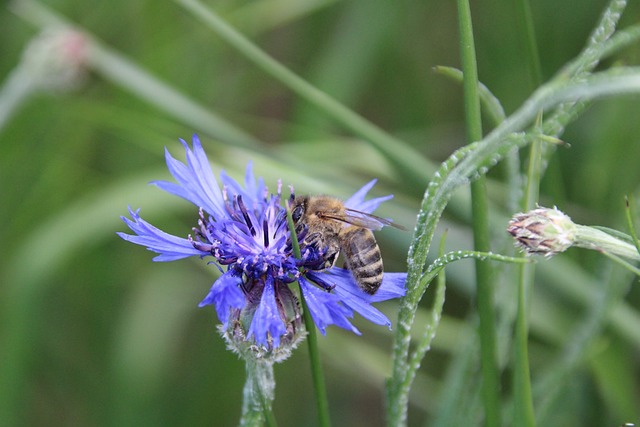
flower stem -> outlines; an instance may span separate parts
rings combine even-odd
[[[317,339],[317,332],[309,310],[303,295],[302,290],[300,290],[301,301],[302,305],[305,324],[308,334],[307,339],[312,375],[315,391],[316,403],[318,414],[318,419],[320,427],[328,427],[331,425],[330,421],[326,391],[322,366],[320,360]]]
[[[532,266],[523,265],[519,266],[517,310],[515,325],[514,362],[514,376],[513,380],[514,394],[514,409],[513,413],[514,421],[517,420],[524,426],[534,426],[535,422],[531,386],[530,371],[528,351],[528,302],[529,290],[533,281],[534,271]]]
[[[533,265],[520,265],[518,273],[518,285],[517,310],[515,324],[513,382],[514,404],[513,421],[524,426],[531,427],[535,426],[535,420],[531,387],[530,371],[528,351],[528,331],[529,295],[534,279],[535,270]],[[522,205],[523,211],[531,208],[538,196],[541,169],[540,165],[542,154],[540,141],[534,141],[531,146],[526,185]]]
[[[596,249],[619,256],[637,261],[640,260],[640,255],[637,249],[634,245],[618,239],[613,236],[598,229],[592,227],[576,224],[576,239],[575,246],[591,249]]]
[[[331,424],[329,414],[328,403],[324,378],[317,341],[317,331],[306,302],[301,288],[299,288],[300,297],[305,325],[308,334],[307,339],[312,375],[314,386],[319,425],[322,427],[329,427]],[[286,209],[287,215],[287,221],[290,232],[294,256],[300,260],[301,254],[299,244],[289,206],[287,205]]]
[[[267,408],[265,408],[264,414],[267,427],[277,427],[277,423],[271,407]]]
[[[492,270],[491,266],[481,260],[476,260],[477,300],[480,323],[479,331],[480,339],[483,383],[482,392],[485,414],[485,425],[489,427],[498,427],[500,423],[499,373],[496,355],[496,340],[493,295]],[[467,134],[467,143],[482,140],[482,130],[478,84],[477,67],[470,7],[468,0],[458,0],[458,13],[460,32],[460,41],[463,75],[465,115]],[[488,211],[486,179],[482,176],[471,184],[474,248],[478,251],[490,251]]]
[[[240,422],[240,427],[257,427],[262,425],[264,420],[269,427],[277,427],[271,408],[274,397],[275,382],[273,372],[273,363],[269,361],[261,360],[254,358],[245,358],[246,365],[247,379],[243,391],[243,399],[242,416]]]
[[[514,328],[513,395],[514,406],[513,415],[513,422],[526,427],[534,427],[535,423],[528,350],[528,327],[529,297],[535,274],[535,267],[531,265],[520,265],[518,269],[518,289],[516,318]],[[530,75],[531,86],[533,90],[542,83],[542,74],[529,0],[520,0],[516,2],[516,6],[520,27],[524,29],[520,34],[524,36],[523,45]],[[539,195],[540,174],[543,169],[541,163],[543,153],[541,141],[534,141],[531,145],[528,169],[521,209],[525,211],[531,210]]]
[[[537,44],[535,36],[535,32],[530,4],[528,0],[520,0],[515,2],[520,27],[525,30],[520,34],[524,35],[523,46],[525,55],[523,55],[528,63],[528,67],[532,85],[534,88],[542,83],[542,71],[539,57]]]

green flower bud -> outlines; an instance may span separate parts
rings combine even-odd
[[[278,345],[274,345],[273,337],[268,337],[266,346],[256,342],[255,337],[250,335],[251,326],[260,301],[261,286],[254,286],[254,295],[248,295],[248,303],[241,309],[232,309],[227,326],[221,325],[219,329],[227,344],[228,349],[236,353],[246,360],[253,359],[272,363],[284,361],[289,357],[291,353],[306,336],[306,332],[303,325],[299,302],[288,286],[279,286],[276,298],[278,313],[286,328],[286,333],[279,338]]]
[[[548,257],[552,256],[557,253],[563,252],[574,244],[576,240],[576,226],[569,217],[555,207],[552,209],[541,207],[526,213],[519,213],[514,216],[509,223],[507,230],[516,240],[516,245],[529,254],[542,254]]]
[[[86,80],[87,42],[86,37],[80,32],[69,29],[49,29],[44,31],[32,40],[23,53],[21,68],[22,72],[29,76],[35,88],[44,90],[57,91],[66,91],[78,88]]]

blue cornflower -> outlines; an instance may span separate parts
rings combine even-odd
[[[134,234],[117,233],[123,239],[145,247],[159,254],[153,261],[171,261],[192,256],[211,256],[222,273],[199,306],[213,305],[222,324],[221,329],[230,343],[247,342],[253,350],[273,350],[285,343],[294,345],[302,335],[300,309],[297,300],[288,285],[298,280],[314,322],[324,335],[327,326],[333,324],[360,334],[350,321],[355,311],[376,324],[391,326],[389,319],[370,304],[404,295],[406,273],[385,273],[381,287],[375,295],[366,294],[358,287],[349,270],[335,267],[324,269],[319,261],[322,256],[314,247],[303,248],[301,259],[296,259],[293,254],[285,208],[282,206],[280,182],[276,194],[270,194],[262,179],[255,180],[250,163],[247,167],[243,186],[222,172],[220,176],[221,188],[215,177],[198,138],[194,134],[191,149],[185,141],[181,140],[186,152],[186,165],[175,159],[165,150],[166,163],[176,182],[158,181],[152,183],[169,193],[182,197],[200,208],[198,224],[187,238],[173,236],[158,229],[141,218],[138,210],[129,209],[130,218],[121,217]],[[392,195],[365,201],[366,193],[375,185],[375,180],[366,185],[344,203],[347,207],[369,214]],[[301,230],[298,238],[303,240],[305,230]]]

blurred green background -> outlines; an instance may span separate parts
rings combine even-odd
[[[116,238],[128,205],[141,208],[143,217],[168,232],[186,236],[198,214],[191,205],[146,184],[153,179],[169,179],[162,154],[165,146],[181,160],[184,152],[177,140],[198,132],[217,173],[222,168],[239,179],[249,159],[274,191],[277,178],[303,192],[327,192],[345,198],[375,176],[380,180],[374,195],[395,194],[396,198],[378,211],[411,229],[431,170],[420,181],[406,182],[383,156],[251,64],[176,2],[135,0],[90,1],[58,0],[42,2],[148,75],[140,81],[118,82],[103,65],[93,64],[75,91],[37,92],[10,109],[0,133],[0,425],[51,426],[226,426],[238,424],[245,367],[226,347],[216,331],[217,319],[213,308],[196,308],[216,277],[216,269],[196,260],[152,264],[152,253]],[[218,0],[205,3],[284,65],[438,164],[465,142],[460,85],[432,72],[435,65],[460,66],[455,1],[322,0]],[[531,365],[534,387],[562,358],[606,286],[618,286],[622,301],[616,300],[572,367],[561,380],[560,399],[548,406],[545,426],[612,426],[640,418],[640,290],[637,283],[596,254],[575,250],[540,265],[531,317]],[[640,98],[630,96],[596,102],[562,137],[572,145],[556,152],[543,183],[541,204],[559,206],[577,222],[624,229],[624,195],[637,193],[640,180]],[[332,416],[335,426],[383,426],[384,377],[388,375],[392,332],[356,319],[362,338],[332,327],[320,341]],[[442,391],[474,329],[472,263],[465,262],[450,268],[444,321],[414,387],[409,418],[410,426],[431,425],[442,409]],[[502,102],[508,114],[518,107],[533,90],[522,53],[522,35],[510,3],[485,0],[472,3],[480,78]],[[543,1],[531,2],[545,80],[581,50],[606,4],[603,0]],[[305,346],[276,368],[275,414],[281,426],[314,426],[315,410]],[[0,8],[0,78],[7,82],[41,23],[33,3],[16,1]],[[150,75],[253,137],[240,142],[222,138],[210,129],[211,122],[186,112],[187,119],[156,104],[168,101],[164,93],[143,88]],[[411,233],[385,229],[379,238],[388,271],[403,271]],[[471,248],[466,215],[458,213],[446,218],[451,249]],[[509,213],[503,191],[492,192],[497,207],[495,251],[513,251],[504,231]],[[640,49],[637,45],[605,63],[638,64]],[[632,1],[622,20],[622,27],[639,22],[640,6]],[[505,283],[495,298],[505,301],[516,296]],[[379,305],[394,322],[397,301]],[[510,386],[508,369],[503,376],[506,397]],[[497,182],[501,176],[499,167],[490,177]]]

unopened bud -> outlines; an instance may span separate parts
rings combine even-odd
[[[87,41],[84,35],[77,31],[69,29],[53,29],[44,31],[30,42],[24,52],[22,62],[22,70],[29,75],[33,84],[38,88],[48,90],[67,90],[74,89],[84,82],[86,74]]]
[[[540,208],[524,213],[519,213],[514,216],[509,223],[507,230],[516,240],[516,245],[522,249],[528,254],[541,254],[549,257],[564,251],[570,247],[575,243],[576,235],[576,226],[569,217],[555,207],[553,209],[545,208]]]
[[[220,325],[220,331],[227,344],[228,349],[236,353],[245,360],[254,359],[272,363],[284,361],[289,357],[291,353],[306,336],[299,304],[297,299],[287,285],[283,284],[278,289],[277,304],[278,314],[285,325],[286,333],[279,338],[279,342],[275,345],[272,337],[268,336],[267,345],[257,343],[255,337],[248,335],[260,298],[259,292],[255,292],[256,295],[249,294],[247,303],[243,309],[232,309],[227,327]],[[260,288],[256,286],[254,290]]]

